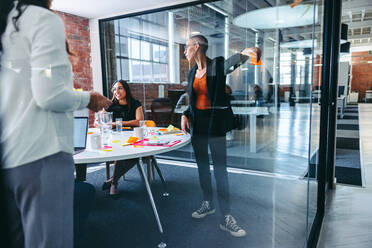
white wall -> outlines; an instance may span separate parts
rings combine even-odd
[[[103,92],[102,75],[102,67],[101,60],[100,43],[99,34],[98,19],[90,19],[89,22],[90,31],[91,51],[91,65],[92,71],[93,85],[93,89],[101,93]]]

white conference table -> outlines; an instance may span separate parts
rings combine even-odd
[[[234,114],[239,115],[249,115],[250,125],[250,152],[255,153],[257,152],[256,139],[256,125],[257,115],[269,115],[268,107],[234,107],[233,105],[232,109]]]
[[[231,100],[230,103],[232,106],[237,105],[244,105],[248,106],[256,103],[256,101],[254,100]]]
[[[87,142],[87,149],[73,156],[76,169],[76,176],[77,180],[84,181],[86,180],[86,176],[87,164],[92,163],[109,162],[109,161],[133,159],[134,158],[139,158],[138,168],[145,185],[158,226],[160,233],[163,234],[163,230],[148,180],[144,172],[142,158],[145,157],[159,154],[174,150],[184,146],[190,143],[191,139],[190,134],[185,134],[180,136],[173,134],[169,134],[157,135],[160,141],[173,141],[180,140],[180,142],[170,147],[158,146],[138,146],[128,145],[122,146],[129,137],[134,135],[134,131],[125,131],[118,133],[113,132],[111,141],[109,145],[112,146],[112,151],[96,150],[90,149],[91,145],[89,136],[92,132],[96,133],[100,131],[94,128],[89,130]],[[158,247],[164,247],[165,243],[161,242]],[[156,128],[148,128],[151,130],[156,130]]]
[[[250,152],[255,153],[257,152],[256,139],[256,124],[257,116],[260,115],[269,115],[268,107],[238,107],[232,106],[232,110],[235,115],[249,115],[250,123]],[[175,109],[175,113],[182,114],[187,108],[187,106],[183,106],[180,108]]]

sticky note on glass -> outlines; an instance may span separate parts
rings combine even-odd
[[[251,65],[262,65],[262,62],[260,58],[258,62],[257,59],[257,58],[254,54],[254,56],[251,56]]]
[[[132,144],[126,142],[126,143],[119,144],[122,146],[127,146]]]
[[[112,146],[104,146],[103,149],[112,149]]]
[[[103,149],[104,152],[112,152],[114,150],[112,149]]]
[[[120,143],[122,141],[118,140],[113,140],[112,143]]]

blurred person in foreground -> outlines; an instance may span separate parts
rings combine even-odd
[[[259,49],[254,47],[245,49],[240,53],[235,54],[226,60],[222,57],[218,57],[211,59],[206,56],[206,52],[208,48],[208,41],[203,35],[194,35],[189,38],[186,45],[184,54],[189,62],[195,61],[195,65],[189,72],[188,76],[189,90],[189,105],[187,110],[183,114],[181,120],[181,128],[186,133],[186,128],[190,128],[191,139],[199,174],[199,179],[203,194],[203,200],[199,209],[192,213],[192,218],[200,219],[214,213],[213,198],[208,151],[209,145],[213,161],[214,174],[216,181],[218,199],[221,217],[220,224],[221,229],[228,232],[235,237],[242,237],[246,235],[246,231],[238,225],[236,219],[232,216],[230,206],[230,196],[227,170],[226,147],[226,133],[234,128],[232,123],[234,119],[226,89],[226,75],[234,70],[248,59],[248,57],[255,57],[259,61],[261,53]]]
[[[2,121],[2,132],[0,141],[3,145],[3,154],[4,164],[1,170],[5,180],[7,209],[10,220],[11,247],[29,247],[48,248],[73,247],[73,204],[74,186],[73,135],[73,111],[87,107],[94,111],[110,106],[111,101],[96,92],[79,92],[73,91],[73,77],[63,22],[59,17],[50,10],[51,0],[2,0],[0,12],[1,58],[0,87],[0,117]]]

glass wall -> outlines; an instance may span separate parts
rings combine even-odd
[[[162,125],[180,127],[181,116],[187,105],[177,103],[195,78],[188,82],[189,71],[195,66],[195,59],[188,60],[185,56],[189,37],[202,34],[208,41],[207,58],[223,57],[227,60],[247,48],[254,47],[259,48],[262,54],[260,61],[239,55],[239,62],[231,65],[222,84],[234,115],[235,128],[223,136],[227,152],[226,162],[229,177],[231,210],[239,225],[247,231],[246,237],[227,246],[228,239],[212,228],[208,247],[304,247],[316,212],[317,189],[316,172],[320,122],[320,107],[316,97],[319,91],[322,50],[321,20],[322,16],[322,1],[304,1],[300,4],[289,5],[284,1],[222,0],[208,3],[170,9],[152,13],[101,21],[101,34],[105,93],[111,96],[110,87],[115,80],[122,79],[129,81],[133,96],[144,105],[145,119],[154,119],[151,109],[152,102],[157,98],[168,98],[175,108],[173,116]],[[164,165],[163,169],[173,171],[168,175],[176,195],[173,203],[161,207],[169,209],[162,214],[174,214],[178,211],[188,211],[187,216],[200,205],[203,195],[199,183],[197,163],[193,146],[189,145],[156,157]],[[176,247],[188,247],[195,238],[203,244],[203,233],[192,233],[196,236],[181,235],[182,230],[174,231],[183,224],[191,226],[189,219],[179,219],[179,223],[167,223],[165,231],[172,229],[173,236],[168,238],[178,243]],[[214,147],[207,151],[211,165],[217,165],[218,161],[212,156]],[[186,184],[196,191],[178,191],[177,187],[183,188]],[[192,172],[181,175],[177,175],[177,167],[182,174],[186,167]],[[176,209],[183,201],[188,203],[184,209]],[[218,198],[215,192],[214,205],[219,209]],[[215,225],[220,220],[216,216],[215,223],[211,220],[208,225]],[[226,121],[216,118],[212,122]],[[209,98],[212,110],[214,102]],[[216,181],[222,180],[216,175]]]

